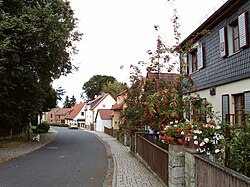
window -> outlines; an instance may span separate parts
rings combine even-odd
[[[50,117],[53,118],[53,114],[51,114]]]
[[[229,122],[229,116],[230,112],[229,105],[229,96],[227,93],[226,95],[222,95],[222,121],[225,122]]]
[[[202,99],[196,99],[192,100],[191,104],[192,104],[193,120],[196,121],[207,122],[206,104],[206,99],[204,98],[200,98]]]
[[[235,115],[235,123],[237,124],[241,124],[243,123],[244,105],[244,95],[242,94],[236,94],[238,95],[234,95],[234,99]]]
[[[232,32],[233,46],[233,52],[235,52],[239,51],[240,47],[239,49],[239,29],[237,21],[236,23],[232,25],[232,29],[233,33]]]
[[[84,116],[84,112],[81,112],[81,116]]]
[[[186,70],[185,70],[187,74],[190,74],[196,71],[197,71],[203,67],[203,44],[201,43],[195,43],[193,46],[192,50],[188,53],[186,58],[184,58],[185,64],[187,64],[187,66]]]
[[[223,27],[219,30],[220,56],[220,57],[224,57],[228,55],[231,55],[235,53],[248,46],[248,36],[247,34],[248,32],[246,16],[246,12],[244,12],[238,16],[236,20],[232,21],[231,23],[224,27]]]
[[[246,114],[250,114],[250,91],[244,93],[244,98],[245,112]]]
[[[195,122],[196,121],[201,121],[205,123],[207,121],[207,117],[209,117],[206,111],[208,111],[207,104],[206,105],[207,101],[205,98],[199,98],[201,99],[195,98],[193,98],[193,99],[185,101],[185,113],[184,111],[185,119],[186,119],[190,121],[192,121],[191,120]]]

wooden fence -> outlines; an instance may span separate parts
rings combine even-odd
[[[117,139],[118,141],[119,137],[118,129],[104,127],[104,133],[105,133]]]
[[[194,186],[199,187],[250,187],[250,178],[226,167],[218,164],[199,154],[195,154],[193,151],[192,156],[195,162],[188,162],[191,160],[186,159],[182,159],[183,165],[185,165],[185,173],[194,173],[193,179],[185,179],[185,177],[191,177],[185,175],[184,180],[193,181]],[[139,159],[143,161],[146,165],[148,167],[163,180],[163,182],[169,185],[169,177],[171,173],[169,173],[169,160],[176,161],[176,158],[169,159],[170,152],[164,149],[163,149],[152,142],[145,138],[143,134],[136,133],[135,144],[135,151],[136,155],[139,155]],[[178,172],[174,174],[177,178],[179,173],[181,178],[184,175]],[[186,150],[185,148],[182,150],[187,151],[191,149]],[[175,157],[175,154],[170,154]],[[194,171],[190,170],[192,167]],[[190,186],[187,184],[183,186]]]
[[[250,187],[250,180],[249,178],[234,171],[226,167],[224,167],[213,162],[200,156],[195,154],[195,175],[196,186],[199,187],[246,187]]]
[[[164,181],[164,183],[168,184],[168,152],[165,150],[156,145],[145,138],[138,134],[136,134],[136,138],[135,143],[136,141],[136,146],[135,150],[138,155],[145,161],[146,165]]]

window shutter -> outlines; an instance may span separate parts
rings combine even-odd
[[[188,61],[188,65],[187,63],[188,67],[187,65],[188,69],[190,75],[192,72],[192,56],[189,52],[188,54],[188,59],[187,57]]]
[[[183,61],[184,63],[182,65],[182,72],[188,74],[188,54],[185,54],[183,57]]]
[[[244,12],[238,16],[238,20],[239,32],[240,44],[240,48],[242,48],[248,46],[248,34],[247,27],[246,12]]]
[[[198,49],[198,69],[201,69],[203,66],[203,55],[204,57],[203,52],[203,47],[201,42],[197,47],[198,47],[197,51]]]
[[[225,57],[226,55],[226,31],[225,33],[226,29],[225,27],[224,27],[220,29],[219,32],[219,40],[220,44],[219,42],[220,47],[219,45],[220,49],[220,57]]]
[[[226,119],[226,115],[230,113],[229,110],[229,95],[222,95],[222,118],[223,122],[229,122],[229,115]]]
[[[246,92],[244,93],[244,97],[245,111],[246,113],[250,114],[250,92]]]

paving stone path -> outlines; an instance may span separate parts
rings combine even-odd
[[[114,175],[113,186],[122,187],[165,187],[167,186],[163,183],[150,171],[130,153],[127,147],[123,145],[114,138],[104,133],[100,132],[95,132],[93,131],[91,132],[95,134],[107,144],[109,148],[113,155],[115,162],[115,168]]]

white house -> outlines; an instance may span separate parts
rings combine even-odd
[[[95,120],[96,127],[96,131],[99,131],[104,132],[104,127],[106,127],[110,129],[112,126],[112,118],[113,110],[109,109],[99,109],[98,108],[97,113]]]
[[[98,109],[111,109],[112,107],[116,102],[114,98],[109,94],[108,93],[104,93],[104,94],[98,96],[98,97],[91,101],[87,103],[85,108],[86,112],[86,124],[87,128],[94,130],[96,130],[95,120],[97,113]]]
[[[86,116],[85,112],[84,108],[85,110],[85,103],[78,103],[80,104],[75,104],[72,111],[65,117],[65,123],[69,125],[69,124],[74,123],[76,122],[78,125],[78,127],[83,127],[85,123],[85,116]]]

